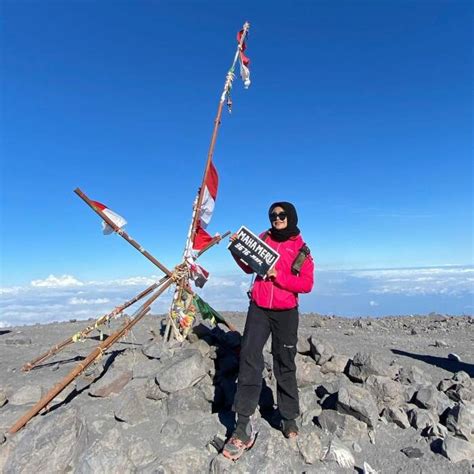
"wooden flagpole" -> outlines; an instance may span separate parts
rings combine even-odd
[[[168,277],[164,276],[160,281],[153,284],[131,299],[118,306],[111,312],[98,318],[95,323],[88,326],[81,331],[58,344],[54,346],[44,353],[33,360],[23,365],[22,370],[26,372],[29,371],[38,365],[61,351],[66,347],[76,341],[76,335],[83,337],[87,336],[87,335],[99,326],[106,323],[109,320],[116,317],[124,310],[140,300],[161,285]]]
[[[112,334],[92,351],[87,358],[77,364],[75,368],[61,381],[56,385],[44,396],[7,431],[11,434],[14,434],[23,427],[26,423],[43,409],[77,377],[83,372],[95,361],[113,344],[129,332],[135,324],[139,322],[146,314],[149,310],[151,305],[173,282],[172,278],[167,278],[161,286],[136,312],[131,320],[124,323],[121,328]]]

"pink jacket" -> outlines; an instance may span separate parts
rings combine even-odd
[[[312,290],[314,281],[314,263],[311,255],[306,258],[303,264],[299,275],[294,275],[291,271],[291,267],[300,249],[304,243],[301,235],[289,239],[284,242],[278,242],[274,240],[269,236],[265,239],[265,243],[277,251],[281,255],[276,264],[277,277],[271,280],[257,276],[254,283],[251,294],[251,299],[259,306],[267,309],[280,310],[290,309],[298,306],[298,293],[308,293]],[[236,261],[245,272],[251,274],[252,270],[237,258]],[[260,238],[264,237],[266,233],[261,233]]]

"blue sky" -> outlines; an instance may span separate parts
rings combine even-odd
[[[219,194],[210,232],[234,231],[242,224],[257,232],[267,227],[267,206],[276,199],[294,202],[299,212],[301,228],[317,262],[320,283],[306,300],[307,310],[354,313],[381,313],[420,311],[472,312],[473,221],[472,118],[472,2],[423,1],[305,2],[175,2],[12,1],[2,1],[1,48],[1,286],[17,300],[7,302],[21,312],[22,288],[37,292],[54,286],[34,286],[34,281],[78,282],[112,282],[156,275],[153,266],[117,236],[102,237],[99,220],[72,192],[76,186],[128,219],[128,232],[168,266],[173,266],[181,256],[195,192],[200,183],[218,100],[235,48],[235,34],[246,19],[252,23],[247,53],[251,60],[252,85],[247,91],[235,80],[233,115],[225,113],[214,157],[220,178]],[[411,268],[414,282],[428,266],[442,282],[434,294],[427,279],[416,303],[407,292],[384,292],[385,306],[371,296],[374,278],[358,274],[370,286],[357,284],[344,271]],[[218,278],[240,283],[241,277],[223,244],[203,258],[203,265]],[[235,295],[219,293],[213,293],[224,309]],[[344,280],[344,291],[334,283],[334,271]],[[113,299],[93,294],[89,301]],[[357,292],[358,297],[341,298],[341,294]],[[443,271],[454,266],[457,277]]]

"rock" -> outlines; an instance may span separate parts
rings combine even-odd
[[[132,380],[133,372],[129,371],[123,371],[114,369],[110,369],[97,381],[92,384],[88,392],[90,396],[103,398],[111,396],[111,395],[120,393],[125,386]]]
[[[441,447],[441,453],[450,460],[455,463],[465,460],[472,461],[474,460],[474,443],[471,443],[460,438],[448,435],[443,441]]]
[[[190,446],[186,446],[178,451],[161,459],[161,465],[165,474],[174,474],[207,472],[209,469],[209,455],[204,448],[198,448]]]
[[[401,452],[405,454],[408,458],[420,458],[423,456],[423,452],[418,448],[412,447],[408,447],[401,449]]]
[[[344,386],[339,390],[337,398],[337,407],[338,411],[349,414],[366,423],[370,427],[374,427],[378,418],[378,410],[375,402],[369,391],[363,388],[349,385],[350,386]]]
[[[145,385],[145,397],[149,399],[157,401],[160,400],[164,399],[168,396],[165,392],[161,391],[154,378],[149,378],[151,379],[148,379]]]
[[[366,379],[365,386],[375,398],[380,413],[384,406],[393,407],[399,406],[405,402],[405,391],[403,386],[398,382],[394,381],[388,377],[382,376],[371,375]]]
[[[474,444],[474,404],[469,402],[465,404],[458,404],[450,410],[446,418],[446,426],[454,435],[464,439]]]
[[[5,391],[0,389],[0,408],[4,406],[8,401],[8,398]]]
[[[163,341],[157,341],[155,340],[147,344],[142,347],[142,352],[147,358],[152,359],[160,359],[164,356],[169,358],[170,352],[167,346]]]
[[[414,403],[421,408],[424,408],[430,410],[436,411],[438,404],[438,390],[433,386],[428,386],[422,388],[418,390],[413,398],[413,403]]]
[[[9,345],[31,345],[32,342],[30,338],[29,338],[24,335],[18,334],[11,337],[9,337],[3,340],[4,344]]]
[[[300,354],[306,355],[310,354],[310,344],[308,335],[299,334],[298,336],[297,347],[297,352]]]
[[[445,438],[448,434],[448,430],[445,426],[440,423],[436,423],[425,428],[422,433],[423,436],[438,438]]]
[[[37,385],[25,385],[17,391],[10,397],[9,402],[13,405],[19,405],[32,404],[38,402],[43,395],[43,391],[41,386]]]
[[[309,410],[302,413],[301,418],[301,424],[304,426],[308,425],[313,423],[315,419],[320,416],[322,412],[322,408],[318,405],[314,408]]]
[[[330,442],[328,446],[324,451],[324,461],[334,461],[340,466],[344,468],[348,468],[353,469],[355,465],[355,460],[350,449],[345,446],[336,436]]]
[[[460,356],[455,353],[449,353],[448,355],[448,359],[451,360],[458,362],[461,362],[461,360]]]
[[[437,340],[434,342],[434,346],[437,347],[442,347],[444,348],[448,346],[446,342],[442,340]]]
[[[322,455],[322,449],[320,437],[316,431],[313,430],[309,431],[301,431],[297,439],[297,445],[300,453],[304,460],[305,464],[313,464],[318,461],[319,461]]]
[[[415,407],[408,412],[408,418],[412,427],[422,430],[436,424],[438,420],[433,413],[429,411]]]
[[[349,361],[346,372],[350,379],[356,382],[363,382],[371,375],[375,375],[390,376],[390,370],[385,366],[371,354],[358,352],[355,355],[353,359]]]
[[[329,342],[322,342],[315,336],[311,336],[309,340],[310,348],[311,355],[315,361],[318,365],[322,365],[329,360],[334,354],[334,350],[332,346]]]
[[[460,371],[456,373],[452,376],[452,380],[456,382],[461,383],[463,386],[468,387],[472,386],[473,382],[470,376],[464,371]]]
[[[184,349],[178,353],[171,359],[167,360],[156,376],[156,381],[162,391],[169,393],[184,389],[193,385],[200,381],[207,374],[207,366],[200,352],[194,349]]]
[[[4,433],[0,433],[0,445],[3,445],[6,441],[6,437]]]
[[[120,430],[114,427],[93,443],[81,458],[76,471],[79,474],[101,473],[102,474],[115,474],[119,472],[135,472],[135,466],[128,454],[128,447],[126,442],[122,437]]]
[[[383,416],[389,421],[394,423],[400,427],[405,429],[410,427],[410,423],[407,415],[404,410],[400,407],[389,407],[384,409]]]
[[[300,410],[302,414],[303,413],[316,407],[319,406],[315,390],[312,386],[305,386],[298,389]]]
[[[413,384],[419,386],[424,386],[432,384],[431,377],[425,372],[416,366],[412,366],[412,367],[408,369],[402,368],[399,374],[399,381],[404,384]]]
[[[115,418],[132,426],[139,424],[147,420],[148,416],[144,402],[137,392],[135,388],[128,388],[121,393],[120,396],[114,399],[114,414]]]
[[[347,414],[339,413],[334,410],[325,410],[318,416],[317,420],[320,427],[327,433],[335,435],[342,441],[361,441],[367,439],[367,425],[363,422]]]
[[[175,418],[180,424],[190,424],[201,421],[204,418],[209,415],[211,408],[200,389],[196,387],[189,387],[187,388],[170,394],[166,402],[167,402],[168,415],[171,418]]]
[[[146,439],[136,436],[132,435],[126,440],[127,444],[127,453],[128,457],[134,465],[138,468],[146,465],[154,461],[158,457],[154,454],[151,443]]]
[[[321,365],[321,371],[323,374],[330,373],[343,373],[349,361],[349,357],[342,355],[338,355],[336,354],[328,361]]]
[[[320,367],[315,364],[313,360],[297,354],[295,360],[297,369],[296,372],[297,382],[299,387],[303,387],[309,385],[313,385],[319,383],[323,380]]]
[[[362,474],[378,474],[378,472],[374,469],[366,462],[364,462],[363,465]]]
[[[10,439],[6,446],[10,446],[10,452],[3,469],[4,473],[23,472],[40,472],[51,473],[71,471],[81,453],[87,448],[87,428],[81,412],[75,408],[58,409],[44,417],[40,417],[30,422],[30,424]]]

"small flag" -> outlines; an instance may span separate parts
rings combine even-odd
[[[240,71],[241,77],[244,83],[244,87],[247,89],[251,84],[250,77],[250,69],[249,71],[250,59],[243,53],[246,49],[246,44],[245,39],[241,45],[240,54],[239,52]],[[240,30],[237,35],[237,40],[239,44],[241,40],[244,30]]]
[[[227,324],[224,318],[206,302],[195,293],[194,298],[194,303],[204,320],[205,319],[209,319],[213,325],[220,323]]]
[[[203,288],[209,277],[209,272],[199,265],[195,263],[191,263],[190,268],[190,276],[193,281],[198,288]]]
[[[121,216],[105,206],[105,205],[99,202],[95,201],[91,201],[94,207],[102,212],[119,228],[124,227],[128,222]],[[102,227],[104,235],[108,235],[116,231],[104,221],[102,221]]]
[[[210,221],[214,210],[217,195],[218,183],[218,175],[215,167],[211,160],[204,182],[203,196],[199,215],[201,223],[201,228],[206,228]]]

